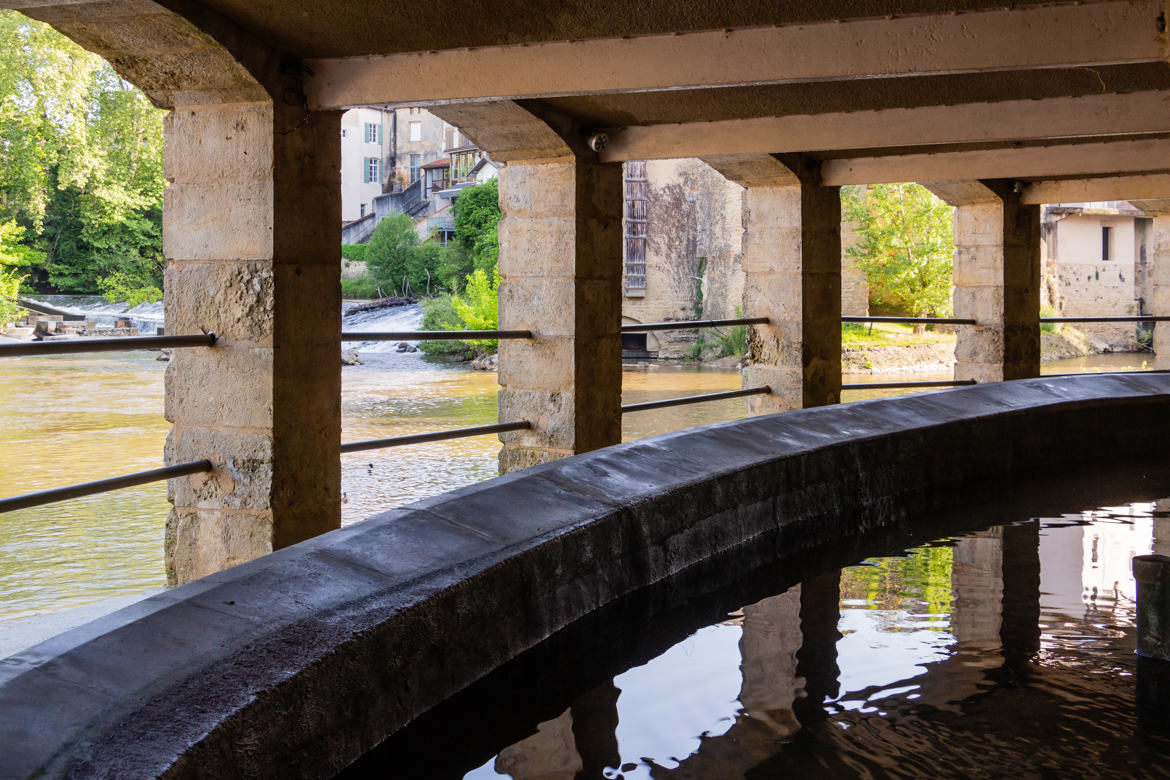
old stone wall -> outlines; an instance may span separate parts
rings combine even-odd
[[[647,196],[646,289],[626,292],[623,302],[623,324],[676,320],[732,318],[743,315],[744,273],[742,265],[744,189],[698,159],[646,161]],[[842,225],[842,314],[868,315],[868,286],[864,274],[847,256],[845,248],[857,239],[850,225]],[[698,336],[695,331],[681,330],[647,334],[647,350],[663,358],[689,356]]]
[[[734,317],[742,302],[743,276],[740,266],[742,187],[729,181],[698,159],[682,159],[645,162],[647,185],[646,289],[635,291],[627,289],[623,304],[624,323]],[[699,334],[684,330],[648,334],[647,348],[661,357],[682,357],[688,355]]]
[[[1047,216],[1050,226],[1047,245],[1056,277],[1062,315],[1070,316],[1118,316],[1138,313],[1139,280],[1135,279],[1141,244],[1138,240],[1137,218],[1129,215],[1096,214],[1089,212],[1063,214],[1050,212]],[[1135,340],[1136,327],[1131,323],[1095,323],[1077,326],[1086,334],[1115,348],[1129,348]],[[1109,228],[1112,238],[1108,258],[1103,250],[1103,228]]]

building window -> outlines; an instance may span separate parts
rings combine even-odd
[[[362,203],[361,205],[360,203],[360,217],[364,217],[366,214],[366,204]]]
[[[368,143],[376,143],[380,144],[382,136],[381,131],[381,125],[374,123],[365,123],[365,141]]]
[[[1102,261],[1109,262],[1112,258],[1113,227],[1102,226]]]
[[[421,141],[421,122],[409,122],[409,142],[417,142]]]
[[[421,163],[421,155],[417,154],[410,154],[409,158],[410,160],[410,182],[413,182],[419,178]]]
[[[364,159],[364,183],[378,183],[380,180],[380,162],[379,158],[373,157],[368,157]]]

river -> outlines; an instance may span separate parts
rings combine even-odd
[[[164,364],[150,351],[0,360],[0,497],[158,467],[169,425],[162,416]],[[157,483],[0,515],[0,623],[162,586],[165,582],[163,567],[163,528],[168,507],[165,484]],[[342,368],[342,441],[350,441],[486,424],[496,422],[496,375],[462,365],[433,362],[416,353],[398,353],[391,343],[356,344],[365,365]],[[494,435],[342,456],[343,523],[351,523],[388,509],[495,476],[499,441]],[[699,365],[655,364],[625,368],[622,402],[630,403],[740,388],[739,372]],[[747,415],[744,399],[735,399],[628,414],[623,420],[624,441]],[[347,331],[408,330],[418,328],[421,316],[418,306],[346,317]],[[1141,355],[1108,355],[1045,364],[1045,372],[1141,368]],[[53,298],[55,305],[77,307],[100,319],[123,316],[121,308],[93,299]],[[152,304],[131,311],[135,324],[145,330],[161,324],[161,304]],[[847,391],[846,402],[901,391]],[[879,381],[885,377],[847,376],[846,382]],[[898,380],[924,380],[950,377],[898,375]]]

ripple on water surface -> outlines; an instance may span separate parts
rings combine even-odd
[[[643,638],[629,638],[628,618],[601,618],[542,654],[539,648],[406,728],[353,768],[356,772],[387,771],[389,776],[553,778],[983,777],[1168,776],[1170,695],[1139,712],[1135,699],[1170,677],[1135,658],[1135,593],[1129,559],[1170,543],[1170,517],[1153,503],[1137,502],[964,532],[813,577],[672,638],[656,614]],[[467,738],[439,754],[425,747],[447,724],[465,734],[477,728],[513,736],[493,743]],[[611,674],[590,670],[591,654],[576,647],[583,641],[604,646],[607,627],[616,650]],[[666,645],[656,645],[654,635],[666,633]]]

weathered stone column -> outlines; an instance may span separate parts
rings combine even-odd
[[[1150,272],[1152,279],[1152,311],[1155,315],[1170,316],[1170,211],[1163,211],[1155,214],[1153,222],[1153,254]],[[1156,354],[1155,368],[1162,369],[1170,368],[1170,322],[1157,322],[1154,328],[1153,348]]]
[[[501,421],[530,420],[534,429],[504,434],[499,460],[501,473],[618,443],[621,437],[621,350],[622,166],[572,157],[506,162],[499,175],[502,221],[499,228],[500,256],[499,322],[502,329],[529,329],[537,336],[532,340],[502,340],[499,352],[499,417]]]
[[[839,188],[820,186],[819,167],[811,160],[784,157],[783,164],[791,171],[793,184],[746,185],[742,266],[745,273],[744,317],[768,316],[773,322],[749,329],[749,353],[752,363],[744,374],[744,387],[771,386],[772,394],[748,397],[752,413],[766,413],[839,403],[841,383],[841,262]]]
[[[166,119],[166,176],[172,182],[165,195],[164,226],[166,330],[173,334],[212,330],[220,337],[215,348],[176,349],[166,373],[166,416],[174,425],[167,444],[167,463],[209,458],[215,465],[214,473],[170,481],[172,509],[165,528],[168,581],[180,584],[340,526],[340,306],[338,245],[340,241],[339,113],[311,112],[257,102],[216,105],[181,105]]]
[[[979,194],[957,202],[944,198],[956,205],[954,237],[955,249],[953,272],[955,318],[976,318],[978,326],[959,326],[957,333],[955,378],[989,382],[1039,376],[1040,362],[1039,301],[1040,291],[1040,206],[1021,204],[1010,182],[993,181],[972,185],[971,192]]]

